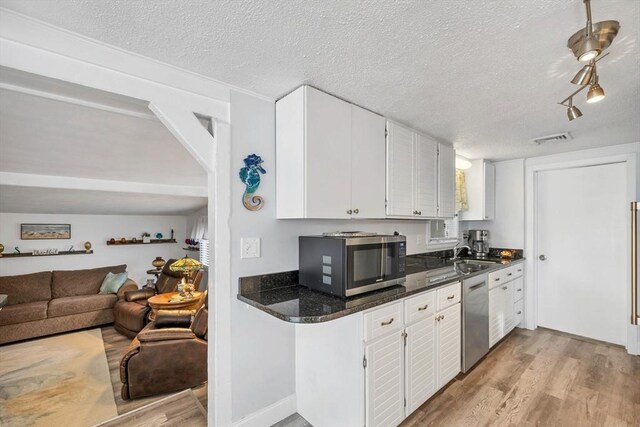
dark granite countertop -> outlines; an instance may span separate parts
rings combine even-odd
[[[284,321],[295,323],[319,323],[329,321],[429,290],[434,289],[467,278],[497,270],[522,260],[497,260],[495,264],[484,270],[461,276],[455,276],[433,282],[426,279],[444,268],[453,266],[453,262],[443,259],[436,261],[434,256],[417,255],[407,257],[407,282],[402,286],[396,286],[344,299],[308,289],[298,283],[298,271],[287,272],[240,278],[240,291],[238,299]],[[411,272],[408,268],[411,261]]]

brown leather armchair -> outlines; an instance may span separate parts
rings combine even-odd
[[[178,391],[197,386],[207,381],[208,309],[203,305],[193,317],[191,311],[160,310],[156,316],[156,320],[147,325],[131,343],[120,364],[120,377],[123,384],[121,392],[123,400],[128,400],[158,394]]]
[[[165,264],[155,284],[155,288],[147,288],[126,292],[124,298],[116,303],[114,307],[114,328],[119,332],[131,338],[135,337],[146,325],[150,307],[147,302],[148,298],[160,293],[177,292],[177,288],[183,276],[181,272],[175,272],[170,270],[170,265],[177,261],[176,259],[169,259]],[[203,276],[203,272],[199,271],[194,278],[194,285],[197,290]]]

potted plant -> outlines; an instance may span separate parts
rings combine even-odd
[[[143,231],[142,236],[143,243],[151,243],[151,237],[150,233],[146,232],[144,232]]]

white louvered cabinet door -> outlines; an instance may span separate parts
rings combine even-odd
[[[415,208],[418,216],[433,218],[437,216],[438,190],[438,143],[422,135],[417,135],[416,144],[416,187],[415,191],[416,197],[416,204]]]
[[[489,346],[492,347],[503,337],[503,327],[505,299],[505,294],[501,285],[490,290],[489,291]]]
[[[386,188],[386,198],[387,202],[386,213],[389,216],[414,216],[414,174],[415,170],[414,151],[416,134],[409,129],[392,122],[387,122],[387,130],[386,177],[387,181]]]
[[[407,403],[406,406],[406,414],[407,416],[413,412],[435,393],[437,389],[436,372],[436,368],[435,364],[436,358],[436,338],[435,333],[436,327],[433,314],[406,328],[407,338],[407,344],[405,348],[405,386]]]
[[[437,353],[438,389],[442,388],[460,372],[461,368],[461,304],[456,304],[440,312],[436,313],[436,324],[437,346]]]
[[[366,427],[394,427],[400,424],[404,418],[404,390],[403,361],[404,339],[401,331],[397,331],[365,347],[365,354],[367,362],[366,371],[366,397],[365,401],[366,411]]]

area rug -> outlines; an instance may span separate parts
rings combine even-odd
[[[110,378],[110,374],[100,328],[49,337],[10,345],[0,346],[0,426],[14,426],[81,427],[94,425],[118,415]]]

